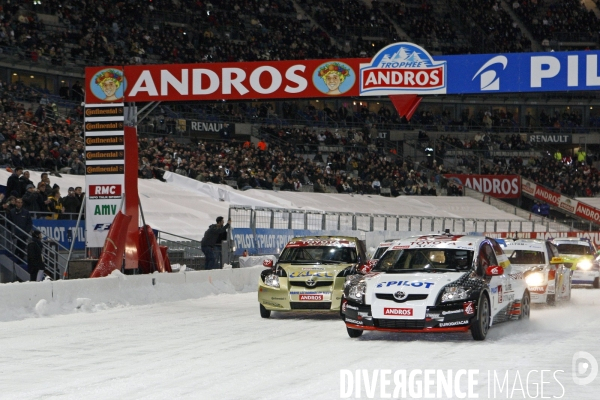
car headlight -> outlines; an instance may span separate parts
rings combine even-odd
[[[527,275],[525,280],[528,286],[539,286],[543,284],[545,280],[544,274],[540,272],[535,272]]]
[[[277,275],[273,274],[266,276],[264,281],[265,283],[265,285],[270,286],[275,288],[279,288],[280,287],[279,278]]]
[[[469,294],[467,289],[463,287],[459,286],[453,286],[451,287],[446,287],[441,299],[442,302],[446,302],[463,300],[467,299]]]
[[[584,259],[586,260],[582,260],[577,263],[577,268],[584,270],[589,270],[591,269],[593,264],[592,263],[590,260]]]
[[[366,285],[364,281],[361,281],[356,284],[350,287],[348,291],[348,297],[352,300],[360,303],[364,302],[364,297],[366,289]]]

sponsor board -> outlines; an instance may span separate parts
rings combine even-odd
[[[96,107],[90,106],[92,107],[86,107],[85,112],[85,117],[124,117],[124,106],[104,107]]]
[[[386,308],[388,307],[384,308],[384,315],[389,316],[413,316],[413,309],[411,308]]]
[[[95,150],[91,151],[86,151],[85,156],[86,160],[124,160],[124,150]]]
[[[124,175],[124,164],[107,164],[105,165],[86,165],[86,175]]]
[[[86,73],[90,90],[86,93],[87,103],[92,98],[106,103],[92,104],[87,104],[84,111],[85,119],[84,127],[85,131],[86,183],[86,247],[103,247],[108,231],[120,206],[124,193],[124,103],[112,103],[122,97],[126,87],[126,79],[118,69],[105,68],[100,70],[96,69],[91,77]]]
[[[89,190],[88,194],[90,199],[120,199],[122,196],[122,185],[118,184],[106,185],[89,185]]]
[[[360,64],[360,95],[371,94],[369,95],[417,94],[421,93],[446,94],[447,72],[447,63],[443,61],[435,61],[427,51],[421,47],[411,43],[403,42],[389,45],[378,52],[369,63]]]
[[[299,301],[322,301],[323,299],[323,295],[309,294],[300,294],[299,297]]]
[[[519,198],[521,195],[521,179],[519,175],[478,175],[456,174],[444,174],[444,177],[462,185],[497,198]]]
[[[44,236],[49,238],[57,242],[65,248],[69,249],[73,240],[75,241],[74,246],[74,250],[81,250],[85,249],[85,227],[82,221],[80,222],[80,226],[76,229],[77,221],[75,220],[57,220],[33,219],[33,226],[42,232]]]
[[[562,144],[568,144],[572,143],[572,138],[571,134],[542,134],[537,133],[533,134],[528,134],[528,142],[537,144],[541,143]]]
[[[245,228],[234,228],[232,230],[232,238],[236,249],[234,255],[242,255],[244,250],[248,250],[250,255],[274,254],[278,254],[285,248],[289,241],[296,237],[309,236],[320,236],[324,235],[331,236],[351,236],[362,237],[362,233],[358,231],[334,231],[287,229],[269,229],[259,228],[255,229]]]
[[[569,198],[533,182],[523,179],[521,185],[522,191],[537,199],[545,202],[553,206],[570,213],[598,224],[600,224],[600,210],[587,204],[574,199]]]
[[[86,135],[85,142],[86,148],[98,146],[124,146],[124,135],[114,135],[102,136]]]
[[[121,121],[96,121],[94,122],[86,122],[84,126],[86,132],[91,132],[89,133],[98,132],[118,132],[124,130],[124,123]]]
[[[600,86],[600,75],[598,71],[599,50],[562,52],[479,54],[444,56],[430,56],[426,50],[413,43],[402,42],[388,45],[372,58],[242,62],[199,64],[135,65],[120,67],[86,67],[86,78],[90,90],[86,90],[86,103],[103,103],[122,100],[124,96],[131,102],[168,101],[309,98],[343,95],[347,97],[395,94],[469,94],[574,91],[598,90]],[[556,138],[544,135],[534,139],[551,143],[564,143],[562,135]],[[105,78],[108,85],[103,85]]]

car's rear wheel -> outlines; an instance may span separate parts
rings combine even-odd
[[[593,287],[597,289],[600,288],[600,279],[598,276],[593,282]]]
[[[261,303],[259,306],[260,312],[260,316],[263,318],[269,318],[271,314],[271,311],[266,309]]]
[[[491,314],[489,302],[487,296],[483,295],[481,298],[479,303],[477,315],[473,322],[471,326],[471,331],[473,339],[478,341],[485,340],[489,329],[490,323]]]
[[[526,290],[521,301],[521,313],[519,317],[520,320],[529,320],[530,316],[530,311],[531,307],[530,296],[529,291]]]
[[[354,329],[350,328],[347,327],[347,332],[350,338],[357,338],[361,336],[363,334],[363,330]]]

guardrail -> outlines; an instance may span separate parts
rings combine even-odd
[[[532,219],[520,220],[507,220],[469,218],[429,217],[367,213],[331,212],[291,209],[252,207],[232,205],[229,209],[229,215],[235,228],[266,229],[337,230],[370,231],[413,231],[417,232],[428,231],[443,231],[448,228],[452,232],[460,233],[473,232],[510,232],[521,231],[532,232],[569,231],[578,230],[572,224],[556,223],[547,219],[543,220]]]

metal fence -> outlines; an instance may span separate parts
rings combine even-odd
[[[232,205],[229,209],[229,215],[235,228],[266,229],[338,230],[369,231],[413,231],[417,232],[428,231],[443,231],[447,229],[455,233],[478,232],[553,232],[578,230],[574,225],[576,221],[569,223],[558,223],[545,219],[509,220],[468,218],[430,217],[378,214],[333,212],[239,206]]]

